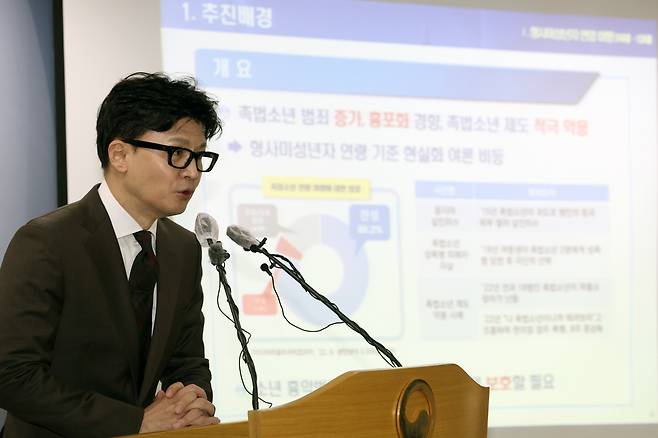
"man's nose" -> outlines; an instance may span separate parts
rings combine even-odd
[[[197,161],[193,158],[188,165],[188,166],[183,169],[182,168],[183,176],[185,177],[193,179],[199,178],[201,173],[197,168]]]

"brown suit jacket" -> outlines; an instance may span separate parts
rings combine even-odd
[[[143,408],[152,402],[158,380],[166,387],[175,381],[201,386],[212,398],[208,362],[204,357],[200,246],[193,234],[168,219],[159,219],[156,244],[159,266],[157,313],[143,384],[139,388],[136,383],[138,342],[136,324],[129,297],[128,283],[119,248],[110,220],[97,192],[97,186],[81,200],[36,219],[19,229],[8,247],[0,271],[0,407],[8,411],[4,438],[108,436],[137,433],[143,417]]]

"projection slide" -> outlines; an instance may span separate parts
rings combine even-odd
[[[167,72],[193,75],[219,100],[225,132],[209,146],[222,154],[217,169],[205,177],[181,223],[191,228],[196,212],[205,211],[217,217],[223,228],[234,222],[267,239],[266,247],[289,258],[309,282],[396,354],[403,364],[457,363],[483,385],[491,387],[490,426],[629,423],[656,422],[656,173],[656,29],[653,21],[534,14],[367,1],[162,1],[163,66]],[[260,268],[263,257],[245,252],[222,237],[232,255],[226,266],[259,374],[260,396],[276,405],[298,398],[346,370],[387,367],[374,350],[344,325],[334,325],[319,333],[305,333],[285,324],[282,313],[297,325],[315,331],[337,319],[283,273],[274,269],[274,284]],[[204,266],[206,341],[218,403],[224,419],[241,418],[251,406],[238,374],[238,346],[232,325],[216,309],[217,278],[206,259]],[[217,301],[227,310],[223,295]]]

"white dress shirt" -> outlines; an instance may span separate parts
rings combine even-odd
[[[98,189],[98,193],[103,204],[108,214],[117,239],[124,265],[126,274],[126,278],[130,278],[130,272],[134,261],[137,255],[141,251],[141,247],[132,234],[142,230],[142,228],[135,220],[118,202],[110,190],[104,179]],[[154,288],[153,299],[152,317],[151,334],[155,325],[155,320],[157,304],[157,282]],[[156,245],[157,219],[148,230],[153,236],[151,241],[154,252],[156,252]]]

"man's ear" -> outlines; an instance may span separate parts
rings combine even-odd
[[[109,144],[108,149],[108,153],[109,161],[108,165],[116,171],[120,173],[125,173],[128,169],[127,156],[130,151],[129,149],[131,146],[117,139],[115,139]]]

